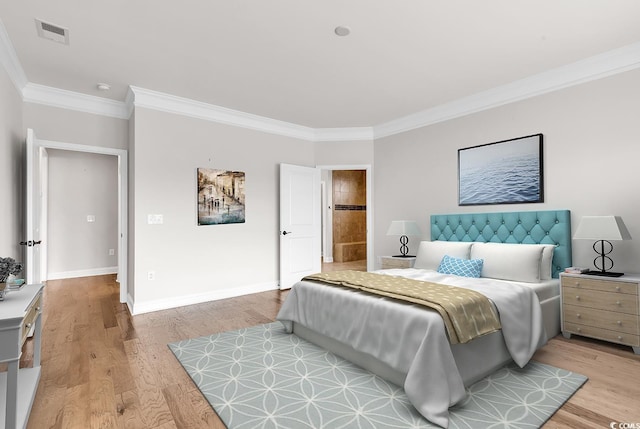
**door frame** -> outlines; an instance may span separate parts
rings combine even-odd
[[[366,217],[367,239],[367,271],[373,271],[375,268],[373,250],[374,247],[373,238],[373,181],[372,166],[369,164],[347,164],[343,165],[319,165],[315,166],[320,170],[366,170]],[[323,206],[323,215],[327,208]],[[327,193],[332,190],[327,189]]]
[[[37,139],[33,142],[35,147],[42,147],[46,149],[54,149],[79,152],[116,156],[118,164],[118,233],[119,237],[118,246],[118,269],[117,280],[120,285],[120,303],[128,303],[128,265],[127,267],[128,256],[128,154],[127,150],[95,146],[75,144],[47,140]],[[48,221],[47,212],[45,211],[41,220],[45,225]],[[44,200],[49,199],[46,193],[49,189],[44,189]],[[42,274],[46,276],[47,272]]]
[[[25,246],[25,276],[27,283],[39,283],[44,280],[43,275],[46,271],[46,250],[47,238],[46,226],[43,220],[43,212],[46,208],[46,199],[42,191],[48,189],[47,176],[48,159],[46,149],[37,145],[37,139],[32,129],[27,129],[26,142],[26,164],[25,173],[26,177],[25,234],[20,244]]]

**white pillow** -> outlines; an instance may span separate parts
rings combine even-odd
[[[471,242],[428,241],[421,241],[417,253],[414,268],[432,270],[436,271],[445,254],[446,255],[462,259],[469,259],[470,251],[472,244]]]
[[[542,247],[542,254],[540,266],[540,280],[548,280],[552,279],[553,269],[552,263],[553,255],[556,245],[550,244],[517,244],[521,246]]]
[[[540,271],[540,280],[548,280],[552,279],[553,271],[553,267],[552,263],[554,251],[557,245],[541,245],[536,246],[542,246],[543,248]]]
[[[542,259],[543,247],[536,245],[530,245],[499,243],[473,243],[470,255],[470,259],[484,259],[482,277],[494,278],[499,279],[534,283],[540,281],[541,263]]]

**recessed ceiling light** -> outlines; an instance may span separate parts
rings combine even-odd
[[[97,86],[98,89],[102,91],[106,91],[110,90],[110,85],[106,83],[98,83]]]
[[[351,31],[349,27],[345,26],[337,26],[334,30],[335,34],[339,36],[345,36],[349,35]]]

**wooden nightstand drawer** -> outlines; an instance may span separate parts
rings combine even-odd
[[[565,304],[563,307],[563,319],[566,323],[570,323],[590,326],[628,334],[640,335],[638,316],[634,315],[594,309]]]
[[[381,269],[406,268],[412,268],[414,264],[416,257],[408,257],[404,258],[400,257],[384,256],[381,259]]]
[[[636,347],[640,346],[640,336],[617,332],[599,328],[588,326],[565,322],[563,328],[563,332],[566,332],[612,342],[625,345]]]
[[[564,304],[566,304],[624,313],[638,315],[638,299],[636,295],[628,295],[620,293],[603,292],[596,290],[586,289],[582,289],[571,287],[562,287],[562,299]]]
[[[579,277],[570,277],[562,276],[562,287],[571,287],[579,289],[584,289],[595,290],[605,292],[615,292],[634,295],[638,295],[638,286],[636,283],[620,282]]]

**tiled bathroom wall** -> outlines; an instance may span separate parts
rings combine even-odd
[[[336,170],[332,172],[333,190],[333,256],[335,262],[346,262],[366,259],[366,170]]]

